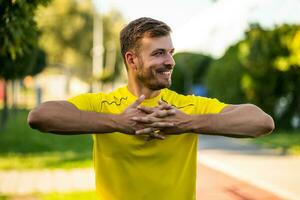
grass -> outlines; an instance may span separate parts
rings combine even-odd
[[[66,136],[42,133],[32,129],[28,126],[26,121],[28,113],[28,110],[18,110],[15,112],[10,111],[10,117],[5,127],[0,130],[0,170],[8,170],[13,169],[17,170],[49,168],[51,169],[56,168],[62,168],[66,169],[71,168],[79,168],[92,167],[92,139],[90,135],[82,135]]]
[[[79,192],[61,193],[53,193],[45,194],[41,195],[41,200],[75,200],[73,199],[80,200],[97,200],[95,191],[86,191],[84,192]]]
[[[77,192],[58,193],[53,193],[39,194],[35,194],[23,196],[0,196],[0,200],[10,200],[21,199],[40,200],[97,200],[95,191],[75,191]]]
[[[264,148],[275,149],[279,151],[284,155],[288,154],[293,155],[300,155],[300,132],[298,131],[276,131],[270,135],[259,138],[253,139],[255,140],[250,140],[252,144],[253,143],[259,146]]]

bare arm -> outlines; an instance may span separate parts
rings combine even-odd
[[[58,134],[72,135],[74,134],[103,133],[121,132],[127,134],[135,135],[135,131],[144,128],[144,126],[130,119],[133,117],[144,116],[146,114],[138,109],[138,107],[143,101],[145,97],[142,95],[132,104],[127,107],[122,113],[118,114],[108,114],[104,113],[92,112],[83,111],[78,109],[72,104],[66,101],[52,101],[46,102],[31,111],[28,116],[28,123],[31,128],[37,129],[42,132],[48,132]],[[161,123],[159,126],[160,128],[173,126],[173,123]],[[158,108],[158,110],[163,110],[166,108],[163,106]],[[159,134],[156,138],[163,139]],[[172,112],[165,114],[168,115],[172,115]]]
[[[78,109],[72,104],[66,101],[51,101],[40,104],[41,105],[31,111],[28,116],[28,123],[31,128],[37,129],[43,132],[49,132],[59,134],[75,134],[98,133],[107,133],[116,131],[116,115],[109,114],[105,114],[93,112],[82,111]]]
[[[195,116],[192,123],[193,131],[197,133],[207,134],[212,135],[220,135],[224,136],[241,138],[246,137],[256,137],[268,134],[272,132],[275,126],[272,117],[271,117],[256,106],[252,104],[243,104],[241,105],[230,105],[224,108],[219,114],[201,115]]]

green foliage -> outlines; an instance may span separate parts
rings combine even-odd
[[[42,33],[39,42],[43,49],[45,49],[50,64],[55,65],[64,66],[80,77],[85,77],[86,78],[91,76],[91,68],[92,56],[91,52],[92,48],[93,30],[93,10],[91,1],[60,0],[53,0],[47,7],[41,8],[38,10],[36,18],[39,27]]]
[[[278,132],[275,132],[270,135],[264,137],[258,138],[254,140],[250,140],[252,144],[253,143],[263,148],[277,149],[281,154],[283,154],[300,155],[300,132],[276,131]]]
[[[296,25],[284,25],[276,27],[272,30],[265,30],[257,25],[253,25],[250,30],[246,32],[246,39],[239,45],[246,50],[240,52],[241,60],[246,70],[245,76],[248,76],[248,84],[243,85],[247,99],[252,102],[261,106],[266,111],[275,117],[278,126],[282,128],[287,128],[291,127],[291,120],[293,116],[300,113],[300,61],[294,58],[300,56],[300,26]],[[285,106],[283,112],[279,113],[275,112],[281,98],[289,98],[288,102]]]
[[[217,97],[226,102],[231,103],[251,102],[259,106],[265,111],[273,116],[276,121],[277,127],[284,128],[291,128],[291,119],[295,116],[300,116],[300,50],[300,25],[284,25],[278,26],[271,30],[264,29],[258,25],[254,24],[250,28],[245,34],[245,39],[228,49],[223,57],[213,62],[210,67],[207,78],[207,86],[211,95]],[[285,102],[283,106],[281,102]]]
[[[276,104],[276,100],[280,94],[277,93],[276,88],[278,81],[279,75],[278,71],[274,66],[274,61],[278,55],[286,54],[286,51],[279,44],[278,37],[275,38],[273,32],[262,29],[259,25],[253,25],[250,30],[246,32],[246,39],[240,43],[240,47],[241,51],[239,53],[243,65],[246,70],[243,76],[243,81],[242,86],[245,92],[246,97],[249,101],[259,105],[263,107],[265,111],[266,111],[274,116],[274,108]]]
[[[91,167],[92,159],[92,138],[88,135],[65,136],[42,133],[32,129],[27,125],[26,120],[28,114],[28,110],[18,110],[15,112],[10,111],[11,118],[9,119],[5,128],[0,130],[0,169],[30,169],[53,168],[63,168],[86,167]]]
[[[174,59],[176,63],[176,65],[173,71],[172,78],[172,82],[171,89],[172,89],[180,93],[186,94],[190,92],[191,88],[194,84],[199,84],[204,85],[204,78],[209,65],[212,60],[212,58],[208,56],[200,54],[183,52],[182,53],[178,53],[174,55]]]
[[[239,60],[238,55],[238,44],[229,48],[226,52],[224,56],[219,59],[214,61],[209,67],[206,78],[206,82],[207,88],[209,92],[209,96],[214,97],[218,97],[221,101],[230,103],[234,104],[236,103],[240,103],[245,101],[244,94],[242,88],[241,89],[242,76],[245,71]]]
[[[40,4],[45,5],[49,0],[33,0],[29,2],[21,0],[10,1],[1,0],[0,15],[1,20],[0,21],[0,59],[1,65],[0,72],[0,76],[6,80],[20,78],[40,71],[44,66],[40,60],[46,58],[42,58],[42,50],[38,49],[37,43],[39,34],[34,17],[35,11]],[[40,65],[36,66],[38,61]]]
[[[8,55],[11,59],[15,59],[18,55],[22,55],[24,50],[28,50],[32,47],[36,45],[36,39],[38,35],[36,24],[34,20],[34,13],[36,9],[39,4],[45,4],[48,0],[33,0],[29,2],[21,0],[17,0],[13,1],[9,0],[1,0],[0,3],[1,4],[0,11],[1,15],[0,28],[0,44],[1,42],[0,51],[0,55]]]
[[[92,61],[93,39],[93,32],[94,10],[91,0],[82,1],[70,0],[54,0],[51,4],[45,8],[39,10],[37,17],[38,25],[42,32],[39,42],[44,49],[49,57],[49,63],[52,65],[56,65],[63,66],[71,71],[71,73],[85,81],[90,82],[92,81]],[[103,35],[104,55],[110,53],[112,54],[112,58],[116,62],[104,62],[109,64],[109,66],[104,66],[104,73],[102,79],[105,80],[111,81],[112,77],[116,77],[120,71],[114,69],[122,64],[122,58],[120,57],[118,36],[123,20],[121,15],[117,11],[113,11],[102,17],[103,23]],[[112,48],[115,49],[115,53],[110,51]],[[104,61],[106,61],[107,56],[104,57]]]
[[[45,52],[41,49],[37,48],[33,48],[35,49],[27,50],[23,51],[23,55],[22,56],[18,56],[13,60],[9,58],[3,56],[2,58],[0,55],[0,59],[2,64],[0,72],[0,76],[6,79],[7,80],[11,80],[25,77],[27,75],[35,75],[41,72],[46,66],[46,56]]]

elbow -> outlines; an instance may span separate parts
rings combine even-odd
[[[42,129],[42,127],[43,117],[41,113],[40,113],[38,108],[36,108],[29,112],[27,119],[27,122],[29,126],[33,129],[35,129],[45,132]]]
[[[273,118],[269,115],[266,114],[262,120],[261,121],[261,127],[260,132],[259,130],[255,136],[256,137],[264,136],[267,135],[271,134],[274,130],[275,128],[275,124]]]
[[[27,118],[27,122],[30,127],[34,129],[37,129],[39,122],[39,117],[37,112],[34,108],[34,110],[30,111]]]

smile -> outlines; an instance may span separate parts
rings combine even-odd
[[[163,72],[159,72],[159,74],[168,75],[168,76],[171,75],[171,71],[165,71]]]
[[[159,69],[155,71],[157,72],[156,73],[163,76],[169,77],[171,75],[172,71],[173,70],[165,69]]]

